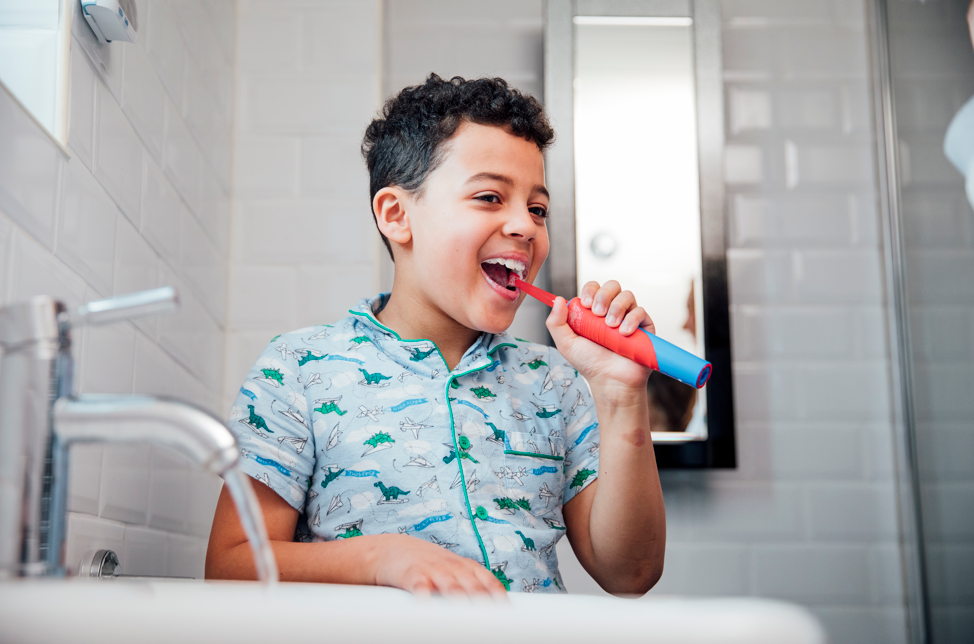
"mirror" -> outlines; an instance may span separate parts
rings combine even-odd
[[[652,431],[661,467],[733,467],[736,461],[734,450],[724,230],[722,159],[723,146],[719,16],[715,0],[548,0],[546,7],[545,99],[560,139],[546,159],[554,213],[549,225],[553,251],[549,258],[552,284],[557,292],[576,292],[585,282],[617,280],[651,313],[659,336],[715,364],[709,385],[699,391],[655,372],[649,381]],[[563,207],[566,200],[573,204],[574,216]]]

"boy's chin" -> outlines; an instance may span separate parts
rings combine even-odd
[[[478,319],[474,320],[475,328],[482,332],[494,334],[499,334],[505,332],[512,325],[514,318],[514,311],[509,314],[504,314],[497,312],[493,312],[488,315],[479,314]]]

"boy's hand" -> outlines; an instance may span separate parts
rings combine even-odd
[[[576,334],[568,325],[568,308],[564,298],[558,297],[546,321],[546,325],[559,351],[589,382],[593,388],[607,387],[622,395],[629,393],[645,396],[646,382],[652,370],[612,352],[587,339]],[[642,307],[637,306],[634,295],[629,291],[623,291],[617,281],[610,281],[601,286],[593,281],[584,285],[579,295],[581,304],[606,321],[610,327],[616,328],[626,337],[641,327],[652,333],[655,327],[650,317]]]
[[[446,595],[490,595],[507,598],[505,588],[495,576],[482,565],[472,560],[453,553],[442,547],[408,535],[381,535],[389,540],[388,546],[382,544],[375,560],[374,569],[375,584],[397,587],[419,595],[437,594]]]

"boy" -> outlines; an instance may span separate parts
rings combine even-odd
[[[369,169],[374,219],[397,268],[392,293],[363,301],[340,322],[303,329],[274,338],[251,371],[231,412],[229,427],[238,437],[244,470],[253,477],[283,580],[389,585],[415,592],[482,594],[508,590],[564,592],[554,545],[566,533],[580,562],[604,589],[615,594],[644,594],[661,576],[665,539],[664,508],[650,435],[645,368],[580,337],[567,326],[567,304],[559,297],[546,323],[559,351],[505,335],[523,296],[512,284],[515,274],[532,283],[549,251],[545,222],[548,207],[542,153],[554,137],[540,104],[497,79],[443,80],[432,74],[424,85],[403,89],[368,127],[362,149]],[[226,489],[216,510],[206,561],[206,578],[255,578],[251,555]],[[584,285],[581,302],[628,336],[641,325],[653,331],[651,319],[617,283]]]

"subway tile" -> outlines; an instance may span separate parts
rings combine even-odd
[[[801,381],[806,405],[806,417],[812,419],[854,421],[876,421],[888,419],[890,412],[888,381],[888,367],[887,363],[863,364],[852,363],[848,364],[838,363],[808,366],[803,369]]]
[[[307,201],[283,201],[237,202],[239,207],[235,213],[234,234],[238,236],[237,251],[245,258],[260,257],[262,263],[285,265],[314,264],[322,262],[372,265],[375,261],[375,230],[368,201],[365,197],[355,200],[311,202]]]
[[[949,250],[907,250],[906,257],[907,292],[910,306],[927,305],[947,305],[974,306],[974,280],[958,278],[967,275],[974,275],[974,251],[968,250],[959,251]]]
[[[734,348],[735,359],[742,361],[761,360],[780,358],[822,360],[847,358],[854,352],[855,332],[852,312],[842,308],[816,308],[806,307],[784,308],[772,308],[753,306],[742,306],[735,309],[734,314],[735,343]]]
[[[800,381],[801,373],[798,368],[778,365],[763,365],[739,364],[734,366],[735,417],[740,421],[776,421],[802,418],[805,405],[803,388]]]
[[[11,280],[10,301],[15,302],[22,301],[36,295],[48,295],[63,302],[69,307],[80,306],[85,300],[86,284],[80,277],[25,233],[15,228],[11,242]]]
[[[800,486],[794,484],[778,482],[750,482],[738,483],[729,482],[713,486],[702,500],[697,519],[698,535],[709,541],[728,542],[752,542],[794,540],[800,537],[803,531],[803,517]]]
[[[53,248],[56,213],[56,199],[60,167],[63,163],[60,152],[47,134],[23,109],[5,87],[0,87],[0,141],[4,142],[0,147],[0,209],[47,248]]]
[[[888,423],[878,422],[880,423],[869,423],[870,427],[866,429],[865,435],[866,439],[865,444],[865,475],[868,480],[883,482],[890,482],[896,475],[896,459],[893,441],[893,427]]]
[[[761,148],[753,145],[730,144],[725,147],[724,156],[725,171],[723,176],[728,184],[759,184],[764,180],[763,161],[763,153]]]
[[[89,169],[93,168],[93,162],[95,127],[95,90],[96,80],[95,73],[79,46],[72,46],[70,54],[70,99],[68,131],[68,146]]]
[[[146,51],[172,101],[178,104],[182,101],[184,61],[186,54],[185,46],[167,3],[162,0],[151,0],[146,33]]]
[[[771,461],[775,480],[840,481],[852,481],[861,479],[863,472],[864,433],[860,428],[852,426],[839,427],[829,424],[803,424],[796,426],[776,427],[771,430]]]
[[[920,495],[923,514],[925,538],[931,543],[940,542],[969,543],[974,535],[974,517],[969,509],[974,506],[974,484],[968,481],[957,483],[931,483],[921,486]]]
[[[809,513],[809,524],[812,537],[817,540],[858,541],[894,540],[897,535],[897,516],[895,492],[892,485],[863,484],[850,482],[841,484],[823,484],[811,486],[808,491]]]
[[[752,593],[802,602],[825,602],[841,604],[866,604],[869,600],[868,550],[861,546],[796,544],[792,545],[755,545],[751,551],[751,577],[753,581]]]
[[[832,144],[828,145],[808,143],[797,143],[795,155],[795,179],[788,187],[829,186],[871,186],[874,179],[873,148],[868,144]]]
[[[200,538],[171,534],[168,536],[167,555],[167,576],[180,578],[203,579],[204,575],[206,549],[207,543]]]
[[[14,228],[12,222],[0,211],[0,306],[6,305],[9,301],[9,285],[12,272],[11,268],[12,249],[11,247]]]
[[[69,472],[67,510],[71,512],[77,512],[97,516],[99,509],[99,499],[101,483],[102,459],[103,445],[95,443],[76,443],[69,450]]]
[[[131,392],[135,349],[135,331],[128,323],[117,323],[112,325],[94,326],[86,329],[84,356],[80,369],[80,392],[85,393],[107,393],[118,394]]]
[[[361,202],[369,197],[369,179],[366,165],[360,153],[361,136],[334,137],[304,137],[301,141],[301,195],[305,197],[357,200]]]
[[[179,196],[154,161],[145,156],[143,167],[144,192],[143,197],[143,219],[141,231],[146,240],[171,266],[177,266],[180,255],[180,227],[185,208],[181,202]]]
[[[894,539],[887,542],[874,545],[870,547],[870,574],[874,604],[888,606],[901,606],[905,595],[903,561],[900,544]]]
[[[124,549],[124,525],[84,514],[73,512],[69,512],[67,516],[67,524],[65,554],[65,565],[70,574],[76,574],[82,560],[88,552],[104,549],[110,549],[120,556]]]
[[[231,267],[231,283],[229,299],[231,328],[237,331],[248,331],[254,329],[276,329],[272,335],[286,332],[298,327],[296,320],[297,286],[298,269],[291,267],[280,267],[261,265],[236,264]]]
[[[183,282],[164,266],[160,276],[161,285],[174,285],[181,294],[181,307],[177,312],[159,319],[158,329],[160,346],[170,353],[176,360],[197,377],[207,383],[208,392],[219,392],[222,384],[223,338],[217,325],[191,290],[184,288]],[[177,376],[176,389],[180,387]]]
[[[198,204],[198,177],[202,160],[201,154],[194,138],[179,115],[179,111],[170,103],[167,107],[167,135],[162,168],[184,200],[191,209],[195,210]]]
[[[906,245],[912,249],[958,249],[971,247],[974,234],[970,213],[970,207],[963,194],[958,191],[903,189],[902,194],[902,215],[901,219]]]
[[[208,539],[212,525],[216,507],[223,485],[223,480],[218,476],[194,468],[189,475],[190,490],[187,513],[187,533],[204,539]]]
[[[881,274],[880,256],[878,250],[830,250],[807,250],[797,253],[795,285],[797,298],[804,303],[839,304],[881,304],[884,292]]]
[[[153,445],[151,451],[148,502],[149,514],[148,527],[178,533],[186,533],[190,490],[190,469],[195,467],[187,457],[161,445]]]
[[[825,26],[818,28],[795,28],[778,31],[778,49],[775,53],[779,63],[790,78],[865,78],[867,74],[867,59],[865,38],[861,32],[837,29],[830,26]]]
[[[211,0],[203,5],[210,16],[210,21],[216,41],[223,55],[225,64],[229,67],[233,67],[237,62],[236,49],[238,26],[238,15],[237,4],[236,0]]]
[[[733,304],[768,304],[786,302],[792,299],[793,264],[791,254],[783,251],[768,251],[752,249],[732,249],[727,251],[729,290]]]
[[[799,0],[724,0],[720,3],[722,19],[733,25],[741,19],[749,19],[758,18],[772,22],[820,24],[831,20],[831,15],[829,3],[825,2],[810,3]]]
[[[771,95],[767,91],[732,87],[729,91],[729,114],[731,134],[736,135],[748,130],[763,130],[771,128],[773,124]]]
[[[380,51],[384,46],[395,47],[392,43],[381,44],[382,30],[380,3],[376,2],[340,3],[325,10],[309,11],[304,14],[300,28],[303,37],[306,74],[350,75],[378,77]],[[523,33],[497,34],[501,37],[489,37],[487,29],[476,32],[466,32],[476,40],[471,46],[455,52],[454,62],[461,57],[467,58],[486,49],[498,57],[490,62],[499,67],[507,67],[509,56],[521,63],[539,58],[538,53],[525,46]],[[423,40],[440,37],[444,30],[436,27],[426,30],[421,27],[407,30],[390,29],[385,39],[394,42],[397,37],[410,36],[410,48],[396,50],[398,54],[389,60],[390,73],[410,67],[409,55],[418,48],[414,46]],[[321,25],[329,25],[326,37],[321,37]],[[480,42],[490,43],[487,48],[480,46]],[[441,64],[446,61],[441,57],[437,62]]]
[[[759,28],[755,29],[722,29],[723,67],[725,75],[729,73],[738,75],[742,73],[770,77],[775,73],[778,56],[775,34],[768,30]]]
[[[921,364],[914,365],[913,376],[913,391],[916,419],[921,422],[935,421],[944,422],[969,422],[974,415],[974,364]]]
[[[842,247],[850,244],[853,231],[851,221],[852,199],[845,195],[827,195],[735,194],[732,199],[730,217],[733,245],[740,247]]]
[[[165,532],[132,526],[126,526],[124,537],[125,544],[123,552],[119,554],[123,574],[129,576],[144,576],[159,577],[166,576],[167,570],[167,546],[168,540]]]
[[[958,363],[971,360],[974,356],[974,311],[967,308],[955,307],[917,307],[910,311],[911,339],[915,362],[919,364],[933,364],[944,365],[948,363]]]
[[[196,212],[197,218],[211,240],[216,246],[221,256],[225,258],[229,255],[231,212],[231,200],[216,177],[215,173],[205,164],[200,165],[200,192],[199,205]]]
[[[775,93],[775,118],[782,128],[788,130],[838,130],[840,126],[840,109],[838,93],[834,88],[797,87],[781,89]]]
[[[947,423],[943,422],[939,423],[923,422],[917,424],[916,437],[918,468],[921,482],[959,482],[968,481],[974,478],[971,468],[970,455],[974,453],[974,434],[971,430],[969,423],[962,420],[961,422]]]
[[[375,112],[377,100],[375,79],[358,77],[312,80],[296,83],[292,80],[273,77],[256,78],[242,77],[238,83],[239,119],[238,132],[256,134],[319,134],[363,130]]]
[[[837,606],[820,607],[814,606],[810,608],[814,615],[820,619],[827,632],[829,641],[838,644],[907,644],[908,640],[907,618],[905,610],[901,607],[873,607],[847,606],[836,602]]]
[[[141,443],[134,444],[110,443],[104,445],[101,495],[101,517],[135,525],[146,525],[150,468],[150,445]]]
[[[55,254],[97,290],[103,293],[111,293],[114,280],[115,229],[118,217],[118,209],[113,201],[80,160],[72,159],[64,166],[60,200],[60,213]]]
[[[489,21],[500,23],[505,20],[522,24],[533,24],[540,19],[542,4],[540,0],[497,0],[489,5],[483,5],[476,3],[457,3],[450,0],[399,0],[386,8],[388,19],[396,24],[409,25],[414,22],[425,23],[448,20],[452,23],[466,23],[474,26]],[[361,3],[363,15],[370,15],[374,10],[369,6],[377,3],[370,1]]]
[[[182,104],[182,113],[187,126],[194,136],[203,154],[215,168],[221,165],[223,153],[229,155],[229,141],[225,132],[228,128],[217,108],[211,92],[197,67],[188,59],[185,66],[184,93]]]
[[[299,164],[301,140],[295,137],[238,136],[235,151],[235,197],[297,197],[299,175]],[[302,160],[302,172],[307,174],[314,171],[307,167],[308,157],[307,153]],[[316,159],[311,162],[320,166],[322,162]],[[343,166],[349,164],[346,156]]]
[[[304,266],[298,272],[297,321],[298,328],[318,324],[331,323],[347,316],[349,309],[354,308],[363,297],[371,297],[376,294],[377,282],[376,272],[372,266],[359,267],[355,266],[338,265],[334,266]]]
[[[140,47],[124,47],[124,65],[121,107],[139,135],[147,150],[157,162],[161,162],[165,135],[165,91],[145,51]]]
[[[219,417],[226,417],[219,409],[220,399],[219,391],[222,385],[220,379],[214,380],[202,380],[195,377],[188,371],[177,365],[174,383],[174,396],[199,407]]]
[[[748,547],[743,545],[707,544],[673,544],[667,546],[663,575],[649,596],[658,594],[715,596],[722,595],[748,595]]]
[[[118,217],[117,221],[114,262],[115,268],[115,276],[114,287],[111,292],[115,296],[156,288],[158,281],[159,258],[149,244],[124,217]],[[133,319],[135,326],[151,336],[155,336],[156,316],[148,316]]]
[[[221,326],[225,324],[227,291],[227,269],[215,246],[209,240],[194,216],[184,216],[182,221],[180,266],[182,274],[191,287],[195,288],[203,305]]]
[[[153,342],[140,332],[136,338],[134,361],[133,385],[132,389],[134,393],[160,396],[172,396],[175,374],[175,365],[172,359]]]
[[[237,36],[239,44],[238,68],[243,75],[258,72],[276,73],[293,76],[301,69],[303,60],[302,51],[303,37],[301,23],[303,18],[302,14],[293,10],[279,12],[240,10]],[[323,24],[318,23],[319,30]]]
[[[218,44],[213,36],[211,17],[205,8],[208,3],[195,0],[170,0],[170,6],[177,25],[182,34],[191,58],[200,69],[227,68],[226,60]]]
[[[97,144],[95,150],[95,168],[94,175],[116,202],[121,210],[137,227],[140,223],[142,146],[137,136],[114,98],[103,85],[99,84],[96,91],[97,99]]]

